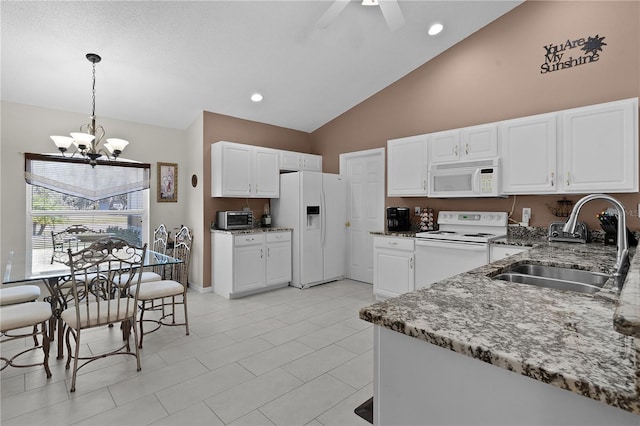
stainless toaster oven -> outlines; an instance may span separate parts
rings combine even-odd
[[[217,229],[228,230],[236,230],[253,228],[253,215],[251,211],[217,211]]]

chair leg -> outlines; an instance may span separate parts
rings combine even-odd
[[[78,364],[79,353],[80,343],[80,336],[81,330],[79,329],[73,333],[75,338],[75,352],[73,372],[72,381],[70,392],[75,392],[76,388],[76,383]],[[68,330],[71,331],[71,329]]]
[[[186,335],[189,335],[189,325],[187,307],[187,296],[186,291],[183,295],[184,318],[185,322],[186,331]]]
[[[44,354],[44,358],[43,362],[46,373],[47,378],[50,378],[52,375],[49,365],[48,360],[49,360],[50,340],[47,335],[47,331],[48,325],[46,320],[41,324],[43,337],[42,338],[43,343],[42,346]]]
[[[139,345],[138,343],[138,338],[139,338],[137,329],[135,326],[135,320],[134,318],[134,322],[132,325],[133,330],[134,338],[135,353],[137,362],[137,371],[141,371],[140,349],[141,347],[141,340]],[[140,333],[140,339],[141,339],[143,333]]]
[[[143,327],[143,322],[144,322],[143,318],[145,311],[146,301],[143,301],[141,305],[140,304],[140,309],[139,328],[140,332],[138,348],[142,348],[142,343],[144,334]]]

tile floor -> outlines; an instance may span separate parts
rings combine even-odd
[[[352,411],[373,395],[373,334],[371,324],[358,319],[358,309],[374,302],[371,285],[348,280],[344,280],[301,290],[289,287],[234,300],[227,300],[213,293],[189,292],[190,336],[185,336],[183,327],[165,327],[145,337],[142,352],[142,371],[136,372],[134,357],[112,357],[94,362],[79,370],[76,393],[69,394],[71,372],[64,369],[64,360],[55,360],[55,348],[51,352],[50,364],[53,376],[47,380],[42,368],[24,369],[8,368],[1,372],[1,424],[58,425],[224,425],[369,425]],[[119,329],[99,329],[83,334],[83,350],[99,352],[107,340],[120,338]],[[1,350],[9,352],[27,341],[7,343]]]

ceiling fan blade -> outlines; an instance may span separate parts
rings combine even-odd
[[[405,20],[397,0],[379,0],[379,6],[390,30],[393,32],[405,25]]]
[[[349,4],[350,0],[335,0],[322,16],[321,16],[316,25],[317,27],[322,29],[328,27],[332,21],[336,18],[345,7]]]

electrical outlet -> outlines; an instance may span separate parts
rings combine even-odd
[[[414,214],[417,216],[421,214],[421,208],[419,207],[414,207]]]
[[[522,211],[522,220],[523,222],[527,222],[530,220],[531,216],[531,208],[523,208]]]

